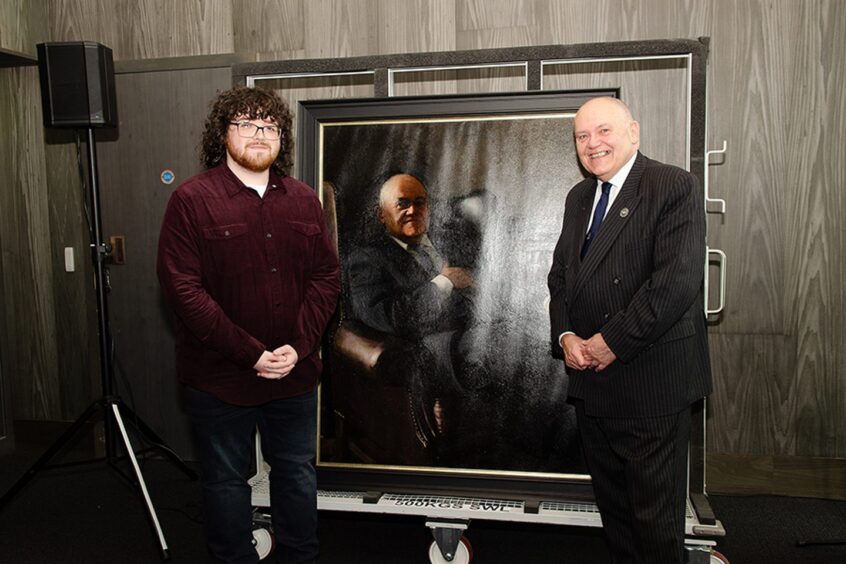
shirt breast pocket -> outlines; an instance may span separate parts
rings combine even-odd
[[[293,221],[289,221],[288,224],[290,228],[298,234],[302,236],[308,237],[312,237],[318,235],[321,230],[319,224],[301,222]]]
[[[288,220],[285,224],[288,229],[287,240],[287,244],[284,250],[284,254],[291,263],[297,265],[297,271],[306,275],[310,270],[313,253],[317,238],[321,232],[321,226],[315,223]]]
[[[216,272],[227,275],[236,275],[244,272],[252,267],[248,236],[248,225],[244,223],[205,227],[202,232],[209,254],[211,268]]]

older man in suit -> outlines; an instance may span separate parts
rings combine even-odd
[[[385,229],[370,245],[363,247],[352,254],[349,268],[352,314],[375,329],[391,334],[407,337],[419,337],[437,332],[459,328],[465,323],[468,312],[468,293],[474,282],[472,275],[466,268],[450,266],[436,249],[429,238],[429,202],[427,190],[421,180],[409,173],[392,174],[380,185],[378,219]]]
[[[570,378],[569,395],[576,408],[578,424],[607,543],[615,563],[647,562],[665,564],[684,562],[684,539],[687,459],[691,404],[709,393],[711,388],[706,329],[701,294],[705,260],[705,216],[696,178],[682,169],[651,160],[639,153],[640,131],[628,108],[620,100],[602,97],[587,101],[576,114],[574,132],[578,158],[590,176],[575,186],[567,196],[563,225],[549,275],[551,331],[554,355],[564,358]]]
[[[377,216],[383,229],[371,240],[351,252],[348,261],[349,301],[348,317],[381,332],[401,338],[414,348],[404,364],[404,377],[411,396],[418,437],[424,445],[436,442],[432,455],[442,461],[453,461],[460,448],[452,443],[446,444],[439,438],[448,426],[455,432],[462,409],[457,405],[467,383],[457,381],[454,360],[461,357],[460,349],[472,314],[473,277],[469,269],[449,265],[429,238],[429,196],[421,179],[409,173],[388,173],[379,180],[379,202]]]

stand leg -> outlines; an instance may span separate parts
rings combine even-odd
[[[4,507],[52,458],[55,454],[61,450],[68,442],[91,417],[99,408],[103,407],[103,402],[98,400],[90,405],[76,420],[48,449],[4,495],[0,500],[0,510]]]
[[[191,480],[197,480],[198,476],[194,470],[187,466],[183,460],[171,449],[167,447],[163,439],[160,437],[126,405],[122,403],[116,403],[116,404],[124,418],[144,437],[154,444],[154,447],[160,451]]]
[[[148,510],[148,512],[158,537],[164,560],[169,560],[169,550],[157,517],[156,512],[151,500],[142,474],[136,458],[122,419],[118,405],[112,402],[111,406],[114,416],[119,428],[126,449],[127,455],[131,462],[133,467]]]

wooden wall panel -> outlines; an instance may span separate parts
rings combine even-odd
[[[455,4],[456,10],[456,31],[485,30],[501,28],[524,27],[535,24],[535,14],[536,2],[532,0],[456,0]]]
[[[756,456],[729,454],[713,454],[708,456],[707,484],[709,492],[807,497],[846,500],[846,460],[839,458],[820,458],[796,456]]]
[[[61,405],[54,311],[52,264],[50,246],[50,228],[44,157],[44,131],[41,123],[40,100],[37,69],[33,67],[0,70],[0,125],[7,141],[0,143],[3,181],[0,193],[0,241],[2,248],[3,296],[5,316],[1,333],[3,368],[13,395],[13,414],[16,419],[38,419],[59,418]]]
[[[176,379],[171,308],[163,301],[155,271],[155,263],[159,230],[167,200],[178,184],[201,170],[198,148],[209,103],[219,90],[227,89],[232,81],[229,68],[121,74],[116,76],[120,122],[118,140],[98,144],[104,236],[125,235],[127,264],[110,268],[112,291],[108,300],[119,375],[118,390],[140,417],[180,454],[191,457],[192,451],[189,426],[181,409],[180,388]],[[160,182],[160,173],[165,169],[173,170],[177,178],[170,187]]]
[[[49,36],[49,25],[47,15],[47,0],[4,0],[0,5],[0,49],[22,53],[34,57],[36,53],[36,44],[48,40]]]
[[[796,438],[793,425],[796,407],[795,355],[796,347],[795,339],[779,335],[742,335],[721,333],[710,335],[711,355],[715,375],[720,375],[708,404],[708,447],[710,452],[750,455],[790,455],[796,452]]]
[[[812,456],[844,455],[846,451],[846,369],[843,345],[846,338],[844,278],[846,274],[846,230],[842,227],[846,213],[846,162],[843,148],[846,140],[846,108],[843,93],[846,88],[846,7],[842,2],[802,3],[791,14],[804,41],[793,43],[792,53],[796,60],[792,76],[788,75],[790,99],[785,112],[787,150],[785,176],[786,285],[785,302],[790,305],[788,332],[795,335],[797,343],[797,404],[796,414],[797,454]]]
[[[49,209],[51,250],[50,261],[53,265],[52,287],[54,300],[57,350],[61,352],[59,359],[61,376],[58,383],[61,400],[60,412],[62,420],[75,420],[89,404],[103,393],[100,373],[94,271],[84,203],[87,199],[87,193],[83,188],[78,174],[77,157],[73,132],[69,130],[46,130],[45,161],[50,164],[46,167],[46,186]],[[75,272],[66,272],[64,253],[66,246],[74,250]],[[82,144],[82,163],[87,172],[86,144]]]
[[[311,0],[304,5],[305,51],[305,58],[347,57],[370,54],[378,52],[378,13],[376,0],[357,0],[350,2],[343,0]]]
[[[436,71],[427,71],[404,73],[395,75],[394,96],[463,94],[480,93],[517,92],[526,90],[526,79],[525,70],[521,67],[503,67],[501,68],[489,68]]]
[[[720,4],[725,0],[708,1],[694,0],[649,0],[637,2],[613,2],[607,7],[610,18],[618,20],[620,37],[626,40],[632,38],[643,39],[692,38],[700,37],[708,27],[713,13],[721,10]],[[609,41],[618,39],[608,37]]]
[[[539,3],[533,0],[456,0],[456,49],[473,49],[496,48],[547,43],[542,39],[543,31],[539,21],[538,7]]]
[[[464,50],[508,47],[518,45],[529,45],[539,43],[533,39],[540,35],[540,26],[532,26],[519,26],[500,28],[458,31],[456,39],[456,48]]]
[[[375,7],[378,11],[377,40],[379,54],[445,51],[456,49],[455,25],[456,21],[456,0],[410,0],[403,2],[392,0],[379,0]]]
[[[615,0],[605,0],[570,2],[561,2],[557,0],[538,0],[535,5],[538,21],[541,26],[541,36],[545,39],[544,43],[565,44],[586,43],[604,41],[630,40],[641,39],[636,35],[628,35],[624,33],[624,23],[620,13],[621,3]],[[641,8],[648,12],[648,7],[644,6]]]
[[[784,331],[784,202],[786,153],[789,149],[784,126],[787,117],[785,103],[790,84],[787,75],[793,62],[791,54],[784,51],[783,33],[792,35],[794,15],[780,10],[767,9],[760,3],[720,3],[718,23],[712,41],[714,52],[711,103],[713,147],[722,139],[728,139],[729,152],[723,165],[712,168],[713,193],[731,201],[725,221],[719,225],[712,220],[710,235],[711,244],[724,249],[732,257],[727,284],[729,289],[726,314],[715,331],[733,333],[780,333]],[[731,50],[715,47],[724,44],[735,45]],[[788,8],[796,3],[781,3]]]
[[[234,32],[233,36],[234,52],[256,53],[256,60],[284,60],[290,58],[290,52],[304,50],[304,33],[303,0],[232,0],[232,16]]]
[[[72,41],[87,40],[99,42],[111,48],[115,60],[154,58],[230,53],[234,51],[231,0],[182,0],[177,2],[169,0],[57,0],[49,5],[52,41]]]

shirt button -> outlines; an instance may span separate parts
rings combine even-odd
[[[272,238],[272,234],[271,233],[267,233],[266,236],[268,238]]]
[[[225,230],[224,233],[225,236],[229,236],[230,234],[229,230]]]
[[[616,286],[617,285],[620,283],[620,279],[618,278],[614,278],[613,282]]]
[[[607,313],[603,316],[606,321],[609,317],[609,314]]]
[[[271,272],[274,273],[278,272],[277,271],[277,268],[273,267],[272,269],[271,267]]]

